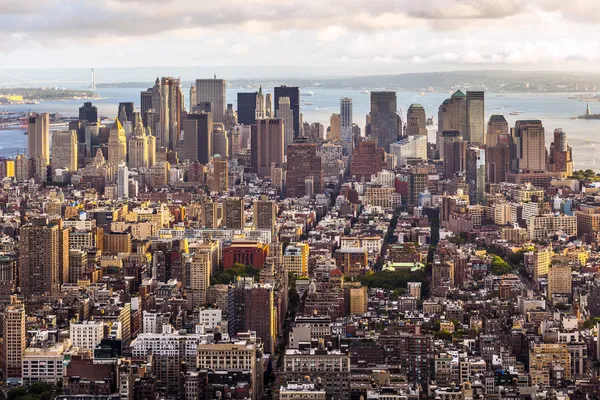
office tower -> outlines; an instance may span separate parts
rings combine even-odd
[[[385,158],[385,152],[382,147],[378,147],[375,141],[361,141],[356,149],[354,149],[350,166],[350,176],[354,177],[357,181],[365,180],[366,181],[370,181],[372,175],[376,174],[386,168],[387,164]]]
[[[192,112],[193,108],[196,104],[197,95],[196,94],[196,87],[193,82],[192,82],[190,86],[189,95],[189,105],[188,112]]]
[[[262,91],[262,87],[259,87],[259,91],[257,93],[256,91],[255,106],[255,114],[254,119],[262,119],[266,117],[265,103],[265,99],[264,95]]]
[[[51,165],[53,173],[58,169],[66,169],[72,172],[77,171],[77,135],[76,131],[72,130],[70,131],[64,131],[54,132],[52,138],[52,148]]]
[[[535,172],[538,171],[545,171],[546,165],[545,132],[541,120],[522,120],[517,121],[513,133],[513,151],[511,155],[514,170]]]
[[[484,100],[484,91],[467,91],[466,95],[467,99],[467,126],[468,132],[465,139],[472,144],[479,144],[484,145],[485,143]]]
[[[421,104],[410,104],[407,114],[407,127],[406,136],[419,135],[427,137],[426,118],[426,114],[424,109]]]
[[[443,143],[441,143],[441,137],[444,131],[458,131],[463,138],[467,136],[467,103],[465,94],[461,91],[457,91],[448,99],[447,99],[440,105],[438,113],[438,128],[436,138],[437,149],[440,154],[440,158],[444,160],[443,147]]]
[[[386,156],[394,156],[395,163],[401,166],[409,164],[409,160],[413,162],[418,159],[425,161],[427,160],[427,136],[413,135],[411,136],[407,136],[390,145],[390,152]],[[388,169],[394,169],[393,165],[388,167]]]
[[[117,191],[119,199],[129,197],[129,170],[125,164],[121,164],[118,169],[117,176]]]
[[[257,336],[263,341],[265,353],[273,353],[277,333],[273,287],[268,284],[255,284],[242,280],[235,282],[235,286],[230,286],[228,294],[228,334],[233,337],[240,333],[249,331],[255,331]]]
[[[2,314],[2,329],[3,333],[1,365],[4,377],[4,381],[9,382],[13,382],[20,381],[22,374],[22,358],[27,345],[26,340],[26,314],[24,305],[21,304],[17,305],[11,305],[6,308]]]
[[[257,173],[259,177],[263,178],[271,175],[271,165],[282,166],[284,162],[284,121],[281,119],[259,119],[252,125],[251,136],[251,163],[253,171]]]
[[[444,150],[444,174],[447,179],[450,179],[458,173],[464,173],[466,166],[466,150],[468,146],[468,142],[462,140],[462,136],[458,136],[458,131],[446,131],[443,136]]]
[[[209,180],[209,190],[212,192],[222,193],[227,191],[228,187],[228,162],[226,159],[222,159],[220,155],[214,155],[209,164],[209,170],[208,174]]]
[[[149,154],[150,150],[149,139],[146,134],[146,130],[142,123],[141,114],[138,112],[133,112],[133,134],[129,141],[129,147],[128,151],[129,159],[128,166],[132,169],[146,168],[151,166],[149,162],[150,155]]]
[[[48,113],[41,113],[43,114],[29,117],[28,124],[28,156],[31,161],[30,164],[33,168],[34,174],[36,181],[46,181],[46,168],[50,160],[50,138],[49,127],[50,125]]]
[[[213,123],[213,130],[212,137],[213,143],[212,147],[214,152],[212,153],[221,155],[223,159],[229,159],[229,151],[228,136],[224,126],[222,123]]]
[[[238,92],[237,95],[237,105],[238,121],[240,124],[249,125],[253,124],[256,119],[257,110],[258,92],[246,92],[248,93]]]
[[[271,118],[275,117],[272,107],[272,95],[271,93],[267,93],[265,97],[265,117],[267,118]]]
[[[83,106],[79,108],[79,119],[80,121],[84,121],[92,123],[98,122],[98,116],[97,107],[92,105],[92,102],[85,102]]]
[[[489,183],[497,183],[506,182],[506,175],[510,170],[510,137],[507,135],[500,135],[495,138],[496,144],[493,146],[487,145],[486,148],[487,179]]]
[[[212,137],[213,131],[213,122],[211,113],[188,113],[186,118],[183,122],[185,151],[184,152],[185,158],[191,162],[198,161],[203,164],[208,164],[210,158],[213,154],[213,141]]]
[[[207,252],[196,252],[191,256],[191,260],[189,268],[189,274],[187,274],[187,292],[188,304],[192,309],[206,304],[206,292],[210,284],[210,279],[212,268],[211,255]]]
[[[245,218],[244,220],[244,202],[243,198],[235,197],[229,197],[224,200],[223,205],[223,227],[229,229],[242,230],[244,227]]]
[[[480,204],[483,202],[485,190],[486,174],[485,149],[476,146],[472,146],[467,149],[466,156],[466,181],[469,186],[469,196],[471,204]]]
[[[428,186],[429,171],[427,166],[417,165],[419,166],[414,166],[409,169],[408,178],[408,198],[407,202],[409,206],[416,206],[418,203],[418,198],[419,194],[425,192]]]
[[[354,139],[353,130],[353,103],[351,98],[344,97],[340,101],[340,134],[343,146],[346,150],[347,154],[351,154],[353,149],[353,137]]]
[[[147,133],[156,136],[160,136],[162,112],[162,100],[161,81],[157,76],[154,86],[140,93],[140,98],[142,122],[145,127],[151,130]]]
[[[54,224],[48,224],[47,220],[39,219],[35,219],[32,223],[21,228],[19,245],[20,255],[20,283],[21,289],[24,295],[42,295],[46,293],[58,293],[61,276],[60,253],[60,230],[58,225]]]
[[[327,140],[333,141],[337,141],[341,140],[341,119],[340,114],[335,113],[331,115],[330,120],[330,124],[329,129],[327,135]]]
[[[206,102],[211,102],[211,110],[214,122],[224,122],[225,111],[226,107],[226,80],[220,79],[216,79],[216,75],[213,79],[196,79],[196,104],[200,104]]]
[[[299,104],[300,97],[299,92],[299,88],[297,87],[279,86],[281,87],[275,87],[274,92],[275,114],[277,116],[279,115],[278,111],[280,106],[280,98],[284,97],[288,97],[290,102],[290,108],[292,113],[293,125],[293,138],[295,139],[301,136],[300,113],[300,102]]]
[[[160,130],[159,134],[157,134],[159,146],[170,150],[174,150],[180,141],[181,131],[181,122],[182,100],[180,84],[180,80],[172,77],[162,77],[160,83],[160,99],[161,103],[160,110],[161,113]]]
[[[396,92],[381,92],[371,92],[370,103],[371,110],[370,113],[370,135],[377,143],[379,147],[383,147],[387,153],[390,149],[390,144],[396,141],[402,128],[398,126],[397,105]]]
[[[273,234],[275,229],[277,218],[277,207],[275,202],[270,200],[265,200],[261,199],[255,201],[253,205],[253,217],[254,229],[259,230],[270,230]]]
[[[133,122],[134,104],[133,102],[120,102],[118,108],[118,117],[122,124],[125,124],[125,122]]]
[[[116,118],[114,123],[110,131],[108,142],[108,163],[114,166],[117,166],[122,163],[126,163],[127,153],[127,139],[123,128],[118,118]]]
[[[283,121],[284,135],[284,141],[283,145],[284,149],[284,155],[287,155],[287,149],[290,144],[293,143],[294,137],[293,125],[294,123],[293,116],[293,112],[291,108],[290,97],[279,97],[279,106],[276,112],[276,116],[278,119]]]
[[[492,115],[488,121],[486,138],[486,146],[496,146],[498,139],[499,135],[509,135],[509,130],[508,123],[503,115]]]
[[[321,164],[321,157],[317,155],[315,143],[310,143],[305,139],[302,138],[297,140],[289,146],[287,158],[286,187],[286,197],[303,197],[305,194],[305,181],[310,175],[313,179],[314,191],[317,195],[323,192],[323,185],[324,173]]]
[[[547,298],[552,302],[552,296],[556,294],[560,294],[564,295],[571,296],[572,292],[572,269],[570,265],[563,265],[559,264],[557,265],[550,265],[548,272],[548,279]]]
[[[550,146],[549,157],[549,164],[551,171],[560,173],[564,177],[570,177],[573,173],[573,167],[572,150],[567,141],[567,133],[560,129],[555,129],[554,134],[554,139]]]

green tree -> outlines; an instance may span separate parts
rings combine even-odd
[[[501,275],[508,274],[514,272],[512,267],[503,259],[497,255],[493,255],[491,266],[493,275]]]

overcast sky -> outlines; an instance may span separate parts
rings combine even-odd
[[[217,66],[288,65],[338,67],[346,73],[393,73],[485,68],[600,71],[600,0],[594,0],[229,0],[0,0],[1,68],[82,67],[193,66],[198,65]]]

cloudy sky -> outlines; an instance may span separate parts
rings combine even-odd
[[[1,68],[79,67],[214,66],[292,65],[335,68],[346,73],[392,73],[487,68],[596,71],[600,65],[600,0],[287,0],[26,0],[0,0]]]

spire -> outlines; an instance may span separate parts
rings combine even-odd
[[[116,117],[115,122],[113,126],[113,129],[122,130],[123,128],[123,127],[120,121],[117,116],[117,119]]]
[[[260,84],[259,89],[258,95],[260,96],[263,96],[262,90],[262,86]]]

